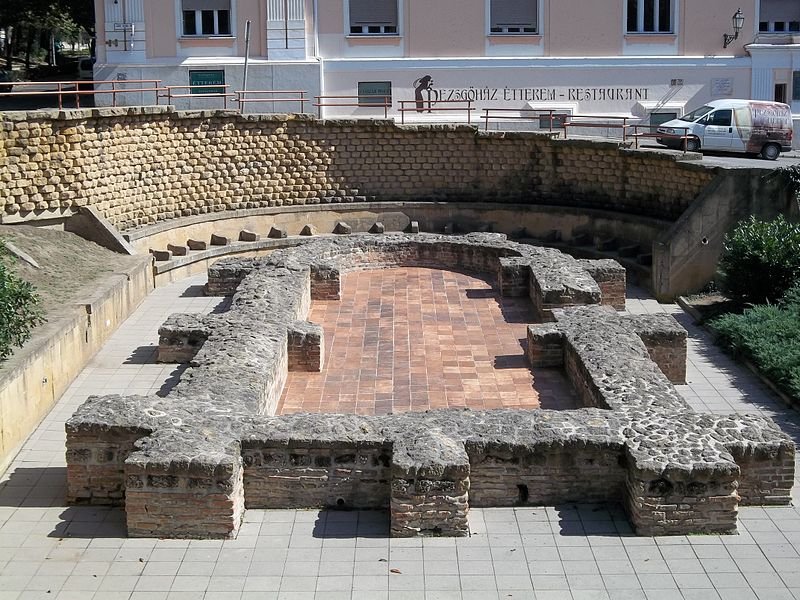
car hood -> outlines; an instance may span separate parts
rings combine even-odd
[[[693,122],[685,121],[678,119],[673,119],[663,123],[659,125],[659,128],[691,128],[694,124]]]

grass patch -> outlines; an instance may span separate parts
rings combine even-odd
[[[749,359],[758,369],[782,390],[794,399],[800,401],[800,285],[795,285],[778,305],[758,305],[745,310],[742,314],[730,314],[711,320],[709,325],[716,335],[718,343],[734,355]]]

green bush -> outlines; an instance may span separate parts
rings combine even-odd
[[[34,290],[31,284],[19,278],[8,269],[4,261],[5,248],[0,241],[0,360],[4,360],[11,355],[13,346],[22,346],[30,337],[32,328],[45,321],[40,305],[40,299]]]
[[[800,399],[800,284],[796,284],[787,293],[779,305],[760,305],[746,310],[741,314],[729,314],[711,321],[710,326],[718,336],[718,342],[733,353],[750,359],[758,369],[787,393],[795,398]]]
[[[739,302],[755,304],[778,301],[794,283],[800,282],[800,224],[787,222],[782,215],[771,221],[762,221],[753,217],[737,226],[735,230],[726,237],[719,266],[721,277],[721,287],[730,298]]]

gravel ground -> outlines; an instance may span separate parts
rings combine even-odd
[[[101,280],[113,273],[122,271],[136,264],[141,258],[116,253],[71,233],[52,229],[47,229],[24,225],[0,226],[0,240],[11,243],[34,259],[40,265],[38,269],[8,253],[4,259],[11,271],[34,286],[42,299],[42,304],[49,320],[64,314],[74,304],[94,292]]]
[[[25,225],[0,226],[0,241],[11,244],[28,255],[38,264],[39,269],[8,252],[3,259],[9,270],[33,285],[41,299],[47,322],[33,330],[33,338],[26,346],[47,335],[57,321],[75,310],[75,305],[95,292],[110,275],[124,271],[142,260],[142,256],[130,256],[116,253],[68,232]],[[11,358],[0,363],[0,375],[25,354],[17,349]]]

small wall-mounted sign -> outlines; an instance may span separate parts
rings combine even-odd
[[[195,86],[225,85],[225,79],[224,70],[193,70],[189,72],[189,86]],[[217,88],[213,87],[193,87],[189,90],[191,94],[225,94],[225,88],[221,87]]]
[[[116,31],[125,31],[133,33],[134,31],[134,23],[125,23],[115,22],[113,25],[113,29],[116,33]]]
[[[711,78],[711,94],[712,98],[723,96],[733,96],[733,78]]]

